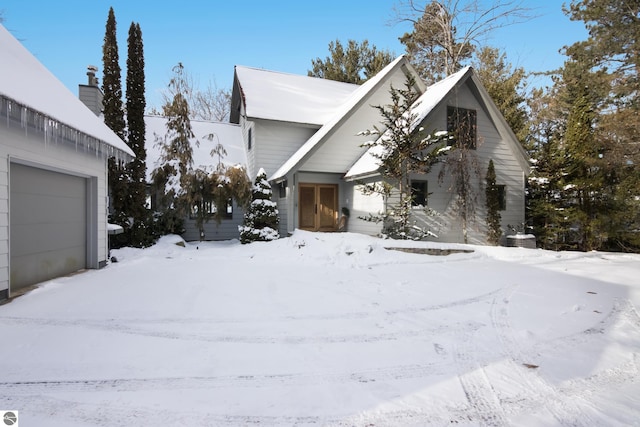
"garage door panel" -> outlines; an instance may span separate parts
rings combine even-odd
[[[23,256],[12,257],[11,276],[12,290],[14,291],[22,287],[59,277],[84,268],[84,256],[80,260],[77,255],[77,248],[72,248],[65,250],[48,251],[36,254],[31,254]]]
[[[69,223],[65,224],[57,223],[59,224],[23,225],[12,226],[12,236],[20,236],[20,238],[12,241],[11,250],[11,254],[17,256],[22,256],[29,253],[35,253],[53,251],[57,249],[81,248],[84,250],[85,246],[84,242],[79,241],[84,238],[84,233],[79,234],[77,229],[78,225]]]
[[[10,181],[10,215],[11,289],[15,290],[35,283],[85,268],[86,264],[86,179],[60,173],[12,163]]]
[[[13,196],[11,201],[12,217],[12,224],[16,225],[31,224],[51,224],[84,222],[86,214],[85,200],[77,198],[61,198],[26,195],[22,195],[18,194]],[[51,216],[55,213],[55,217]]]

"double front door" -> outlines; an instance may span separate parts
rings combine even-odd
[[[338,186],[330,184],[300,184],[299,189],[299,228],[304,230],[315,231],[335,231],[337,228],[338,214]]]

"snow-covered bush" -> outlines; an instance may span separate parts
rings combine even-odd
[[[278,211],[275,202],[271,201],[272,195],[272,191],[271,186],[267,180],[266,172],[261,167],[255,180],[252,190],[252,201],[245,213],[243,226],[239,226],[240,240],[243,244],[255,241],[271,241],[279,238],[278,225]]]

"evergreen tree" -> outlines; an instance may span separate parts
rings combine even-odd
[[[125,142],[125,124],[122,100],[121,73],[116,36],[116,21],[114,11],[111,6],[108,14],[103,47],[103,82],[102,80],[104,122],[120,138]],[[125,167],[117,162],[112,156],[108,161],[108,176],[112,216],[112,220],[118,224],[126,224],[128,220],[124,211],[126,200],[126,189],[128,178]]]
[[[532,170],[528,181],[526,202],[527,220],[533,228],[533,232],[539,245],[544,249],[556,250],[563,249],[563,242],[567,240],[570,228],[565,220],[564,209],[560,196],[562,192],[562,182],[564,178],[566,162],[565,152],[562,148],[562,136],[564,132],[564,122],[559,106],[559,97],[556,88],[535,89],[529,102],[530,120],[530,135],[526,145],[532,160]]]
[[[426,2],[415,0],[404,0],[398,18],[399,20],[409,22],[413,25],[413,31],[402,36],[400,40],[405,46],[410,59],[422,78],[430,85],[459,70],[471,59],[476,49],[494,29],[506,26],[528,19],[529,9],[522,7],[521,3],[508,0],[494,0],[488,3],[477,0],[469,0],[462,2],[455,0],[433,0]]]
[[[529,132],[527,121],[527,111],[525,101],[525,80],[526,74],[523,68],[519,67],[514,69],[506,59],[506,55],[495,48],[489,47],[484,47],[477,52],[474,65],[475,70],[483,85],[516,136],[523,145]]]
[[[136,156],[127,166],[130,180],[128,184],[125,211],[128,217],[132,220],[129,229],[125,231],[129,246],[144,247],[150,245],[154,240],[153,222],[151,214],[146,205],[147,192],[146,187],[146,160],[145,137],[145,124],[144,117],[146,105],[145,94],[145,78],[142,34],[139,23],[132,23],[129,29],[126,86],[126,99],[128,138],[127,143]]]
[[[488,166],[485,180],[486,184],[485,190],[486,200],[487,215],[486,219],[488,231],[487,232],[487,239],[490,244],[497,245],[500,243],[500,239],[502,235],[501,224],[499,189],[496,183],[496,175],[493,160],[490,160]]]
[[[383,130],[374,125],[374,129],[361,132],[362,135],[379,135],[378,139],[366,145],[371,148],[370,153],[379,160],[379,170],[383,178],[383,183],[362,185],[361,189],[364,194],[379,194],[385,199],[385,211],[378,215],[370,215],[361,219],[374,222],[383,222],[383,234],[394,238],[418,240],[428,236],[430,232],[416,226],[412,220],[411,210],[413,195],[410,178],[412,173],[428,173],[434,164],[440,160],[440,156],[446,152],[440,143],[448,137],[445,131],[428,136],[420,125],[418,116],[411,110],[419,95],[414,89],[415,80],[408,75],[403,89],[390,88],[390,92],[392,104],[375,107],[383,117]],[[394,192],[397,192],[397,202],[392,205],[388,204]]]
[[[588,168],[586,177],[598,191],[591,193],[582,211],[591,231],[586,231],[587,235],[583,235],[587,248],[594,248],[593,244],[607,249],[640,250],[640,235],[636,232],[640,227],[640,170],[637,166],[640,162],[640,152],[637,148],[638,135],[640,135],[640,77],[638,73],[640,62],[640,2],[629,0],[573,0],[565,10],[571,19],[583,21],[590,37],[566,48],[566,53],[570,58],[568,65],[589,71],[580,75],[566,68],[562,78],[579,76],[582,84],[590,88],[582,101],[576,96],[578,103],[588,102],[580,111],[574,111],[574,116],[579,120],[580,114],[590,116],[585,107],[593,109],[593,117],[588,117],[592,122],[592,139],[595,143],[589,157],[583,157],[584,166]],[[574,128],[569,136],[574,142],[580,138]],[[582,194],[588,195],[589,189],[585,186]],[[570,86],[572,80],[565,83]],[[593,99],[595,93],[599,98]],[[588,220],[590,216],[595,220]]]
[[[158,137],[156,142],[161,148],[161,165],[153,171],[152,176],[154,188],[159,197],[158,204],[161,210],[161,217],[160,226],[163,233],[172,233],[181,234],[183,230],[183,219],[190,210],[198,196],[199,187],[192,186],[193,160],[193,151],[190,140],[195,137],[189,117],[189,105],[184,94],[185,86],[182,63],[180,63],[173,69],[174,75],[169,84],[174,96],[172,100],[167,102],[163,107],[163,114],[167,120],[166,124],[167,132],[163,137]],[[195,144],[199,145],[197,139]]]
[[[329,43],[330,56],[324,59],[318,58],[312,61],[312,70],[307,72],[309,76],[350,83],[361,84],[375,75],[394,59],[393,55],[390,51],[378,50],[375,46],[369,47],[369,43],[366,39],[360,44],[353,40],[349,40],[346,49],[339,40]]]
[[[252,201],[247,210],[244,217],[244,224],[239,226],[240,238],[241,243],[245,244],[256,241],[271,241],[279,238],[278,225],[278,211],[275,202],[271,201],[272,195],[272,191],[271,186],[267,180],[267,176],[264,169],[260,169],[254,183],[252,190]]]

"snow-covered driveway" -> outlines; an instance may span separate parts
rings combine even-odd
[[[465,247],[475,251],[438,257],[385,250],[390,246],[437,247],[433,244],[392,242],[351,234],[317,234],[297,231],[292,237],[273,242],[244,245],[234,242],[175,245],[176,237],[164,237],[158,245],[145,250],[124,249],[115,252],[120,260],[104,269],[55,280],[0,308],[0,410],[18,410],[22,426],[272,426],[321,426],[631,425],[640,421],[640,316],[640,256],[603,253],[560,253],[512,248]]]

